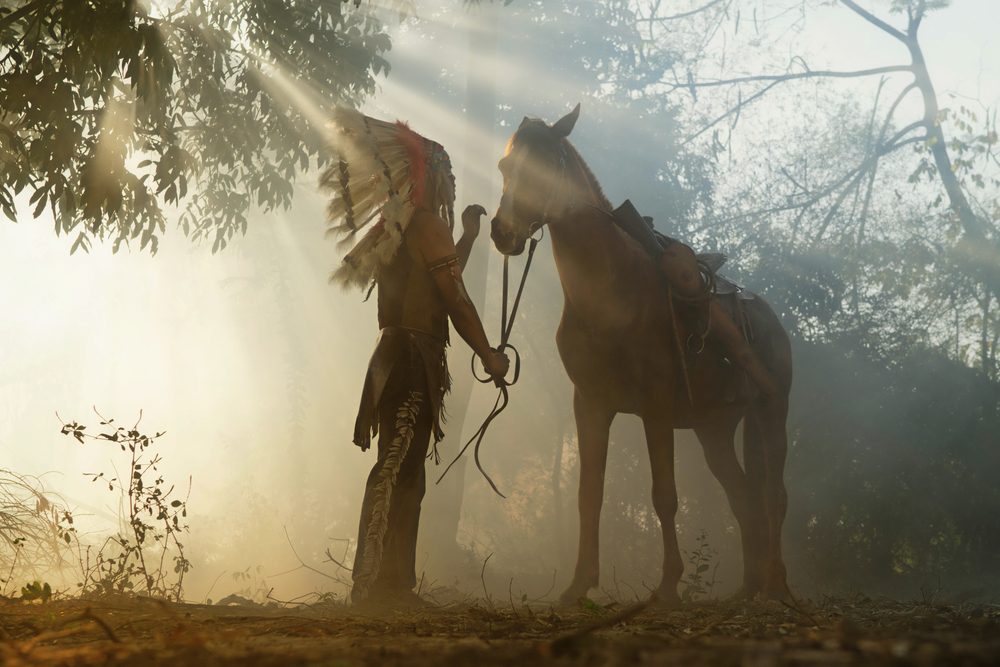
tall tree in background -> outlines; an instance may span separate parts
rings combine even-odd
[[[945,10],[950,0],[892,0],[885,18],[854,0],[787,2],[783,0],[719,0],[694,4],[692,11],[669,15],[661,12],[659,2],[639,2],[639,23],[653,43],[688,32],[691,37],[685,65],[673,68],[660,84],[676,95],[690,98],[690,109],[705,109],[706,119],[691,129],[687,141],[702,140],[724,155],[730,148],[740,122],[746,134],[746,119],[760,104],[780,105],[782,92],[801,91],[810,81],[813,85],[870,81],[874,99],[870,112],[835,101],[830,116],[839,115],[828,135],[818,130],[810,136],[786,137],[825,154],[774,165],[773,173],[758,179],[757,192],[768,191],[769,202],[757,199],[758,208],[738,210],[715,224],[734,222],[745,231],[739,246],[767,237],[759,230],[781,226],[791,229],[796,255],[825,255],[831,246],[849,249],[858,259],[874,246],[887,219],[873,216],[880,200],[903,199],[906,183],[883,178],[885,172],[908,174],[916,197],[925,197],[924,234],[908,231],[909,237],[924,236],[924,270],[932,265],[948,274],[952,289],[932,291],[952,302],[955,316],[977,329],[955,337],[978,338],[978,354],[959,354],[989,374],[995,374],[996,299],[1000,293],[1000,176],[995,112],[976,113],[969,102],[950,109],[943,105],[930,74],[919,31],[933,10]],[[813,12],[826,6],[856,18],[860,31],[902,45],[910,57],[905,61],[857,69],[811,68],[808,53],[795,51],[791,38]],[[855,271],[844,297],[858,327],[864,325],[859,293],[863,291]],[[733,53],[706,43],[722,33],[733,41],[750,34],[751,53]],[[772,46],[774,52],[793,53],[782,65],[767,67],[768,29],[774,22],[783,30]],[[830,155],[827,146],[846,134],[854,140],[841,142],[838,155]],[[780,141],[773,128],[767,128],[770,144]],[[865,128],[855,132],[853,119],[863,120]],[[755,227],[756,240],[744,234],[748,227]],[[768,259],[778,263],[787,259],[780,255]],[[897,234],[894,243],[908,242]]]
[[[999,500],[995,489],[996,449],[987,444],[1000,415],[997,366],[998,223],[1000,219],[996,113],[963,99],[947,109],[928,71],[919,29],[950,2],[913,0],[878,3],[852,1],[716,0],[690,3],[693,12],[657,13],[658,2],[643,2],[638,24],[661,40],[689,29],[688,58],[664,80],[674,99],[689,99],[691,123],[685,143],[702,143],[717,153],[725,193],[697,231],[702,238],[715,237],[752,267],[745,279],[777,305],[795,334],[796,396],[790,419],[788,547],[796,576],[823,591],[849,583],[911,594],[919,586],[996,586],[992,517]],[[866,36],[903,46],[910,58],[856,69],[819,68],[793,38],[806,20],[823,20],[820,11],[840,12]],[[731,51],[731,44],[746,35],[750,53]],[[705,40],[724,34],[711,48]]]
[[[389,39],[376,17],[359,3],[294,0],[182,0],[175,2],[124,0],[31,0],[0,5],[0,210],[13,221],[25,205],[36,217],[51,210],[57,233],[76,233],[72,249],[87,248],[93,238],[112,239],[114,249],[131,240],[155,253],[158,235],[165,230],[164,206],[180,206],[182,229],[193,238],[207,237],[217,250],[247,225],[247,211],[256,205],[266,210],[291,203],[295,173],[322,159],[321,124],[332,104],[355,104],[374,89],[376,75],[385,71]]]

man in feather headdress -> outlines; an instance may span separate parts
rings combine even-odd
[[[332,277],[343,284],[377,289],[380,335],[367,372],[354,433],[354,443],[367,451],[373,436],[378,435],[378,458],[366,482],[353,573],[352,600],[403,604],[416,602],[415,551],[421,500],[425,489],[424,465],[432,436],[435,444],[444,436],[441,427],[442,400],[450,385],[445,354],[449,336],[449,319],[495,380],[505,377],[510,361],[491,347],[478,315],[463,285],[462,274],[485,211],[481,206],[469,206],[462,214],[464,233],[457,245],[452,241],[454,184],[449,157],[441,146],[416,134],[405,123],[386,123],[350,110],[339,110],[332,124],[330,140],[339,158],[321,177],[321,186],[333,192],[329,216],[337,225],[331,230],[352,240],[364,232]]]

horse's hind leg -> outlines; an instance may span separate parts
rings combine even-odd
[[[731,509],[740,529],[744,571],[741,595],[753,596],[761,592],[764,582],[764,552],[767,534],[762,509],[755,512],[751,502],[747,478],[737,458],[734,442],[734,433],[738,422],[733,419],[718,419],[696,428],[695,432],[701,443],[708,467],[724,489]]]
[[[580,522],[578,557],[573,581],[559,599],[564,604],[573,604],[599,583],[599,533],[600,515],[603,499],[609,432],[614,413],[605,407],[586,400],[577,389],[574,395],[574,411],[577,425],[580,466],[579,494],[578,498]]]
[[[755,424],[759,431],[763,446],[765,473],[763,493],[768,531],[767,556],[764,586],[764,592],[768,597],[781,599],[788,596],[786,569],[782,555],[782,529],[787,509],[787,493],[784,481],[784,471],[787,454],[787,440],[786,423],[788,408],[788,396],[772,396],[760,401],[753,411],[756,415]]]
[[[683,571],[683,566],[677,540],[675,518],[678,507],[675,473],[674,448],[674,434],[672,422],[668,415],[662,413],[649,415],[643,418],[652,475],[652,495],[653,505],[661,524],[664,557],[661,582],[656,592],[658,603],[668,605],[678,605],[680,600],[676,590]]]

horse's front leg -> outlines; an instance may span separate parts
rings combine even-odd
[[[574,411],[577,425],[580,468],[579,493],[578,499],[580,522],[578,557],[574,576],[571,584],[560,597],[562,604],[574,604],[599,583],[599,533],[600,515],[603,499],[606,461],[610,426],[615,413],[594,401],[589,401],[576,389],[574,396]]]
[[[669,409],[659,409],[648,412],[643,418],[652,475],[652,495],[653,505],[661,524],[664,557],[661,582],[656,592],[658,604],[674,606],[680,603],[677,588],[684,569],[677,540],[675,517],[678,507],[678,501],[675,478],[674,445],[674,431]]]

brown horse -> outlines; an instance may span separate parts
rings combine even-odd
[[[677,586],[684,571],[674,525],[678,505],[674,468],[674,428],[693,428],[701,443],[709,468],[723,487],[740,528],[744,561],[743,594],[782,597],[787,594],[786,573],[781,554],[781,529],[787,503],[783,477],[787,446],[785,426],[792,370],[789,339],[770,307],[759,297],[743,303],[754,337],[752,345],[781,391],[766,397],[750,390],[724,399],[733,382],[746,379],[710,345],[689,363],[693,401],[684,393],[666,286],[651,258],[607,215],[612,208],[591,171],[567,139],[579,115],[579,106],[551,127],[540,120],[526,118],[511,138],[499,165],[505,187],[490,235],[500,253],[519,255],[533,231],[547,224],[564,295],[564,310],[556,336],[560,355],[574,387],[574,411],[577,425],[580,466],[579,501],[580,525],[578,558],[572,582],[560,599],[571,604],[599,584],[599,526],[610,425],[618,412],[638,415],[643,421],[652,473],[652,502],[662,526],[664,559],[657,599],[666,604],[678,603]],[[740,420],[744,422],[743,467],[738,460],[733,438]]]

